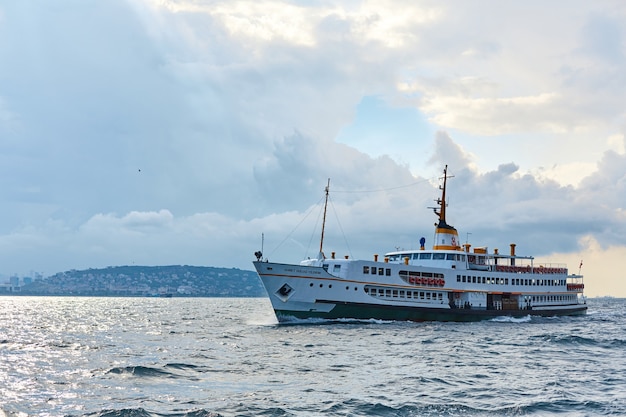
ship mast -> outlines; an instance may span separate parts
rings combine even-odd
[[[324,234],[326,217],[328,200],[329,194],[329,189],[330,179],[329,177],[327,185],[325,188],[325,202],[323,216],[322,228],[321,232],[320,247],[319,252],[321,260],[322,259],[326,258],[325,257],[323,253],[323,246]]]
[[[447,174],[447,164],[444,169],[443,184],[440,188],[442,192],[441,198],[437,199],[436,201],[440,209],[434,209],[435,214],[439,216],[439,221],[436,225],[435,238],[433,249],[438,250],[460,250],[457,230],[453,227],[447,224],[446,219],[446,196],[447,178],[449,178]]]
[[[441,224],[442,221],[445,225],[446,221],[446,196],[447,174],[447,166],[446,164],[443,173],[443,186],[441,187],[442,191],[442,195],[440,200],[437,201],[440,207],[438,215],[439,215],[439,220]]]

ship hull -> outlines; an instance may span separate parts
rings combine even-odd
[[[320,311],[288,310],[278,306],[274,306],[274,311],[279,322],[288,322],[297,319],[317,319],[332,320],[341,319],[399,321],[412,321],[416,322],[431,321],[456,322],[472,322],[492,319],[498,317],[507,317],[520,318],[530,316],[542,316],[546,317],[557,316],[580,315],[586,313],[586,306],[570,308],[543,310],[475,310],[428,308],[416,307],[412,308],[369,304],[363,304],[344,302],[323,302],[335,306],[329,311]]]
[[[439,288],[435,291],[446,295],[435,302],[426,303],[416,300],[378,299],[369,295],[365,289],[369,286],[380,287],[384,285],[394,288],[401,288],[388,277],[382,277],[378,280],[362,281],[359,277],[339,278],[331,275],[324,268],[262,262],[254,262],[255,267],[267,292],[276,316],[279,322],[287,322],[296,319],[323,319],[330,320],[341,319],[409,321],[443,321],[468,322],[485,320],[497,317],[556,316],[585,314],[587,308],[585,304],[570,304],[503,309],[475,308],[459,308],[448,302],[448,296],[453,297],[456,290],[452,288]]]

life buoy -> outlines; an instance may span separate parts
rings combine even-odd
[[[412,276],[409,276],[408,281],[409,283],[414,284],[416,283],[416,277]]]

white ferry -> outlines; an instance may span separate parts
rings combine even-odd
[[[309,318],[338,319],[342,318],[423,321],[475,321],[501,316],[523,317],[530,315],[550,316],[584,314],[587,309],[582,274],[570,274],[565,264],[535,264],[533,256],[518,256],[512,243],[509,254],[502,254],[495,250],[491,254],[485,246],[472,248],[470,244],[459,245],[458,231],[446,222],[446,185],[448,177],[446,165],[443,174],[442,194],[434,211],[440,221],[436,224],[435,243],[431,251],[424,248],[425,238],[420,239],[421,249],[388,252],[380,260],[377,254],[370,260],[337,259],[334,254],[327,259],[322,252],[324,227],[317,259],[307,259],[297,264],[274,263],[263,260],[261,251],[255,253],[257,260],[253,263],[265,287],[279,322]],[[325,223],[329,189],[327,185],[324,218]]]

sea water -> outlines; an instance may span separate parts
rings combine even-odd
[[[571,416],[626,415],[626,299],[590,299],[588,315],[576,317],[531,318],[513,319],[504,317],[476,323],[421,323],[341,320],[337,321],[299,321],[278,325],[267,299],[11,297],[0,297],[0,416],[490,416]]]

